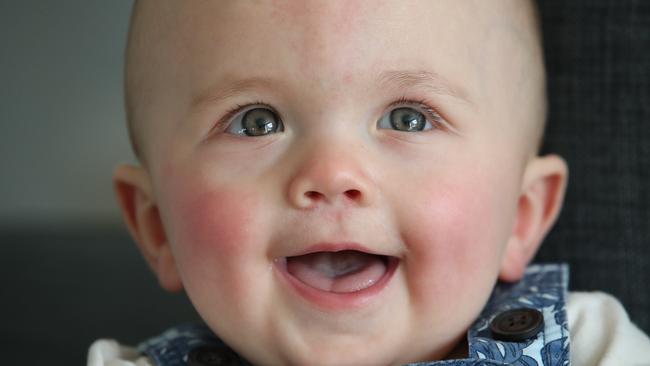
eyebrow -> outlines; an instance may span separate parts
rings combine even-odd
[[[271,89],[274,84],[272,79],[261,77],[251,77],[249,78],[241,79],[231,83],[228,81],[224,81],[210,87],[195,95],[192,99],[191,103],[192,107],[200,108],[204,106],[219,102],[225,99],[254,90],[262,88],[267,89]]]
[[[378,79],[381,86],[387,88],[394,88],[400,90],[406,90],[416,88],[422,88],[427,91],[435,94],[446,95],[456,98],[468,103],[472,104],[467,92],[459,87],[453,85],[443,77],[436,73],[424,70],[396,70],[394,71],[386,71],[380,74]]]
[[[383,89],[405,90],[417,88],[421,88],[432,93],[442,95],[447,95],[468,103],[472,104],[467,92],[451,84],[439,74],[424,70],[391,70],[382,72],[377,79],[380,86]],[[192,97],[191,106],[197,108],[202,108],[203,106],[210,105],[240,94],[244,94],[249,91],[261,89],[273,89],[273,86],[278,84],[272,79],[263,77],[252,77],[248,78],[240,79],[233,82],[225,81],[215,84]]]

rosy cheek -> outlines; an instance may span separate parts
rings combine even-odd
[[[207,285],[213,286],[217,285],[229,287],[230,292],[239,288],[237,275],[248,261],[255,258],[259,251],[255,251],[263,240],[263,231],[260,226],[260,197],[238,188],[195,186],[172,195],[168,206],[174,208],[168,215],[174,238],[170,238],[174,252],[176,261],[186,286]]]
[[[418,223],[409,226],[405,237],[410,250],[413,263],[409,268],[409,276],[416,281],[412,288],[413,294],[421,299],[425,305],[432,298],[453,297],[459,299],[466,293],[479,294],[471,289],[473,285],[476,290],[489,287],[498,265],[498,258],[501,251],[499,221],[494,219],[497,215],[494,196],[488,187],[481,187],[456,180],[456,184],[438,186],[432,190],[422,192],[422,199],[417,211]]]
[[[242,249],[247,240],[248,229],[254,220],[252,213],[255,205],[253,198],[234,191],[220,191],[214,192],[200,193],[183,202],[178,202],[179,212],[180,216],[175,219],[179,224],[179,232],[184,244],[192,251],[202,253],[218,250],[226,255],[231,255]]]

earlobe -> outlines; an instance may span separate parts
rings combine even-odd
[[[534,256],[542,241],[556,220],[561,208],[568,178],[568,169],[564,160],[556,154],[535,158],[528,163],[522,182],[522,189],[518,204],[516,220],[513,230],[506,247],[499,277],[504,281],[511,282],[519,280],[523,275],[526,267]]]
[[[173,255],[166,236],[151,185],[149,176],[145,169],[137,166],[127,165],[119,165],[113,175],[113,182],[121,212],[128,229],[150,267],[155,272],[162,287],[169,291],[178,291],[182,289],[182,284],[175,263]]]

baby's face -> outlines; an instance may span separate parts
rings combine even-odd
[[[147,114],[148,167],[161,217],[181,281],[198,312],[219,336],[253,362],[273,364],[379,365],[442,358],[456,345],[484,305],[504,265],[504,251],[513,232],[524,172],[531,157],[531,128],[534,104],[529,93],[529,64],[537,62],[535,47],[516,15],[519,2],[427,1],[416,2],[250,1],[170,2],[158,9],[165,40],[148,67],[161,70]]]

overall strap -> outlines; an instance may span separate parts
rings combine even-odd
[[[211,366],[215,365],[222,366],[250,366],[244,359],[239,356],[214,335],[212,331],[204,324],[183,324],[166,331],[162,334],[138,345],[138,351],[148,356],[156,366]]]

